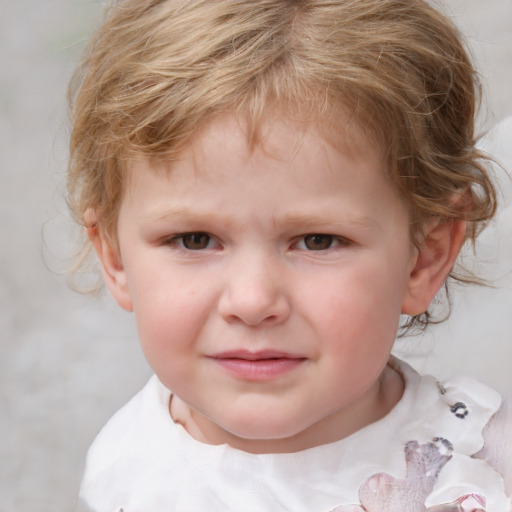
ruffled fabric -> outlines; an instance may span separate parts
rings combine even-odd
[[[272,512],[276,511],[339,512],[363,511],[370,512],[447,512],[461,510],[510,511],[510,499],[505,495],[503,479],[487,462],[471,457],[484,447],[483,430],[500,406],[499,393],[470,379],[458,379],[441,384],[429,376],[421,377],[406,363],[393,359],[390,363],[403,377],[406,385],[402,399],[385,418],[340,441],[292,454],[249,454],[224,445],[206,445],[195,440],[180,426],[173,422],[168,412],[170,393],[154,376],[141,392],[109,421],[90,449],[80,496],[90,509],[101,512],[194,511]]]

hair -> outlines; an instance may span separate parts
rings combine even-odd
[[[251,143],[258,144],[260,127],[268,112],[278,111],[295,119],[313,120],[335,126],[349,117],[362,132],[380,144],[388,164],[389,176],[410,211],[412,240],[419,244],[422,223],[431,217],[446,221],[462,219],[468,223],[466,238],[474,242],[480,230],[496,211],[496,194],[485,167],[487,158],[475,148],[474,124],[480,89],[477,74],[471,63],[461,34],[447,18],[421,0],[144,0],[118,0],[107,11],[105,21],[94,36],[70,86],[72,129],[68,175],[68,202],[77,222],[84,225],[84,213],[92,208],[104,233],[116,244],[116,223],[131,158],[173,159],[202,125],[221,112],[238,112],[248,120]],[[427,325],[429,312],[411,318],[407,326]],[[474,275],[451,272],[450,277],[475,282]]]

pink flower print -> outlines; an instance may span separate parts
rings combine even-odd
[[[336,508],[330,511],[331,512],[365,512],[364,508],[358,505],[347,505],[343,506],[337,507]]]
[[[484,497],[478,494],[471,494],[465,495],[451,503],[425,508],[425,500],[432,491],[441,470],[450,459],[453,447],[447,440],[440,438],[435,438],[432,442],[420,445],[417,441],[409,441],[405,448],[406,467],[407,471],[405,479],[397,479],[388,474],[380,473],[371,476],[362,486],[359,491],[360,505],[346,505],[334,508],[331,512],[485,512],[486,501]]]
[[[452,447],[449,442],[443,439],[436,438],[432,442],[420,445],[417,441],[409,441],[405,448],[407,474],[405,479],[397,479],[387,474],[382,473],[374,475],[360,488],[359,495],[360,501],[367,512],[425,512],[425,499],[431,493],[440,471],[451,457]]]
[[[371,476],[362,486],[359,491],[360,506],[356,505],[338,507],[331,512],[426,512],[425,503],[427,496],[431,493],[440,471],[451,457],[452,445],[443,438],[435,438],[432,442],[420,445],[417,441],[409,441],[405,447],[406,469],[406,479],[398,479],[388,474],[380,473]],[[441,510],[433,512],[445,512]]]
[[[426,512],[485,512],[486,501],[484,497],[478,494],[468,494],[449,504],[440,505],[428,508]]]

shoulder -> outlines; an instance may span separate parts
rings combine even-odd
[[[407,419],[402,413],[402,441],[413,440],[417,444],[406,443],[406,447],[416,447],[422,452],[429,448],[441,463],[434,485],[426,500],[427,508],[456,502],[464,497],[478,495],[485,498],[488,512],[502,512],[510,509],[510,465],[512,460],[510,438],[511,414],[510,403],[503,400],[500,394],[486,385],[468,377],[457,377],[443,382],[428,375],[419,375],[406,365],[399,362],[398,367],[404,377],[406,388],[403,402],[407,404]]]
[[[80,499],[94,510],[114,510],[114,503],[124,502],[131,489],[145,483],[140,478],[153,472],[154,468],[158,466],[164,452],[172,457],[173,449],[176,444],[176,429],[170,428],[173,424],[168,411],[170,392],[153,376],[142,390],[138,393],[110,419],[100,432],[89,449],[80,490]]]
[[[512,398],[508,397],[503,399],[501,406],[489,422],[483,432],[484,438],[484,447],[474,457],[487,461],[497,472],[503,475],[507,492],[512,495]]]
[[[155,423],[146,421],[148,417],[154,418],[158,416],[165,407],[166,398],[168,403],[169,392],[165,389],[154,375],[144,387],[111,417],[99,433],[89,449],[87,457],[87,466],[93,465],[98,466],[111,463],[116,458],[122,455],[131,444],[134,437],[138,438],[146,433],[148,428]]]
[[[499,393],[487,386],[471,378],[459,377],[441,381],[430,375],[421,375],[403,361],[394,359],[391,364],[402,376],[405,382],[405,390],[403,398],[396,408],[400,413],[395,415],[408,436],[415,435],[419,441],[427,442],[434,437],[441,437],[449,441],[455,451],[470,457],[483,448],[483,431],[500,408],[502,399]]]

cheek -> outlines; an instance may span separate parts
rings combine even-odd
[[[193,373],[192,363],[197,347],[197,340],[200,336],[201,325],[198,316],[193,314],[192,309],[177,298],[174,300],[149,303],[144,310],[135,310],[138,334],[141,348],[148,363],[164,385],[171,389],[175,388],[177,384],[189,378]]]
[[[161,364],[160,358],[171,358],[193,344],[199,336],[202,327],[207,320],[212,300],[207,294],[201,292],[197,284],[188,282],[188,284],[179,278],[169,279],[160,275],[155,279],[148,279],[136,290],[134,302],[134,312],[139,336],[142,348],[151,365]]]
[[[388,339],[391,344],[396,335],[400,314],[404,284],[404,279],[394,271],[391,265],[387,268],[382,265],[353,265],[345,271],[341,270],[335,275],[318,282],[314,294],[309,288],[309,293],[304,289],[302,296],[308,297],[308,303],[304,305],[316,318],[315,322],[322,330],[329,331],[343,343],[350,341],[360,344],[362,340],[369,339],[381,340],[386,346]]]

